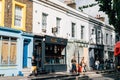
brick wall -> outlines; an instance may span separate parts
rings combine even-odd
[[[26,4],[26,21],[25,26],[26,32],[32,32],[32,17],[33,13],[32,15],[33,7],[32,1],[28,0],[16,0],[14,1],[20,2]],[[11,27],[12,23],[12,0],[5,0],[5,15],[4,19],[5,17],[4,24],[6,27]]]

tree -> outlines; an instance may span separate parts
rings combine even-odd
[[[115,32],[119,34],[120,36],[120,30],[119,32],[120,28],[120,0],[97,0],[98,4],[100,7],[100,9],[98,10],[105,12],[108,16],[109,20],[109,24],[113,25],[115,29]]]

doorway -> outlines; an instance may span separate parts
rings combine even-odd
[[[28,48],[29,40],[24,40],[23,53],[23,68],[27,68],[27,63],[28,65],[27,61],[28,55]]]

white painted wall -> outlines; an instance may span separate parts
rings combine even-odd
[[[34,1],[33,6],[33,33],[42,34],[44,34],[42,31],[41,32],[42,26],[42,13],[44,13],[48,14],[47,19],[47,31],[48,32],[44,33],[48,35],[54,36],[52,32],[52,27],[55,27],[56,25],[56,17],[62,18],[61,19],[60,34],[57,35],[58,37],[71,38],[71,25],[72,21],[74,23],[76,23],[76,30],[75,28],[76,34],[75,39],[80,39],[80,31],[81,25],[85,26],[85,31],[86,31],[84,35],[84,39],[87,41],[88,41],[88,37],[85,36],[88,36],[88,32],[87,29],[88,31],[88,26],[89,26],[88,22],[78,17],[72,15],[61,10],[54,7],[52,7],[43,3],[39,2],[41,1],[34,0],[33,3]],[[66,5],[62,3],[57,0],[52,1],[58,4],[60,3],[60,4],[66,7],[67,7]],[[77,13],[81,14],[81,12],[76,11],[78,12]],[[69,10],[69,8],[72,10],[75,10],[70,8],[70,7],[68,7]],[[85,14],[82,13],[84,16]],[[58,1],[59,3],[57,3]]]
[[[81,41],[81,37],[80,39],[81,33],[80,35],[81,31],[81,25],[85,27],[84,34],[85,32],[84,36],[84,39],[82,41],[84,41],[89,42],[90,36],[90,32],[93,27],[94,27],[94,23],[90,24],[90,22],[89,21],[79,17],[78,16],[79,15],[83,16],[87,18],[91,16],[88,16],[88,15],[78,11],[74,9],[69,7],[63,3],[58,1],[59,0],[48,0],[50,1],[58,5],[59,6],[54,6],[54,7],[37,0],[33,0],[33,33],[38,34],[44,34],[48,35],[55,36],[52,32],[52,27],[55,27],[56,25],[56,17],[62,18],[61,19],[60,34],[56,35],[56,37],[60,37],[67,38],[69,41],[67,47],[67,62],[68,72],[71,67],[71,60],[73,57],[75,50],[74,40],[79,40]],[[48,14],[47,19],[47,31],[48,32],[44,33],[41,31],[42,27],[42,13],[44,13]],[[75,37],[73,38],[70,36],[72,35],[71,32],[71,24],[72,22],[76,24],[75,33]],[[82,57],[88,52],[83,51],[84,49],[84,47],[79,48],[78,50],[80,53],[80,57]],[[62,10],[57,8],[58,7],[63,7],[65,11]],[[108,30],[108,31],[110,34],[114,34],[114,31],[112,32]],[[94,14],[92,13],[97,13],[93,11],[92,11],[88,13]],[[95,38],[97,38],[93,36],[93,40],[95,43]],[[103,27],[103,31],[104,33],[106,32]],[[77,16],[75,15],[73,14],[78,14]],[[97,20],[96,20],[96,21],[100,22]],[[87,62],[89,62],[88,60]],[[47,4],[47,1],[46,2]],[[114,39],[114,36],[113,37]]]
[[[56,35],[59,37],[67,37],[67,34],[65,33],[69,32],[67,28],[68,27],[66,23],[68,23],[67,19],[67,15],[62,11],[54,7],[52,7],[43,3],[39,2],[41,1],[34,0],[33,7],[33,33],[35,33],[40,34],[38,33],[43,34],[44,34],[41,30],[42,28],[42,13],[44,13],[48,14],[47,19],[47,29],[46,27],[47,30],[45,34],[53,36],[54,36],[52,32],[52,27],[56,27],[56,17],[61,18],[61,19],[60,34]]]

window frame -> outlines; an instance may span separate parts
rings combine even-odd
[[[81,25],[81,39],[84,39],[84,30],[85,26]]]
[[[108,43],[108,33],[106,33],[106,46]]]
[[[42,29],[45,29],[46,31],[47,25],[47,18],[48,14],[44,13],[42,13]]]
[[[71,25],[71,37],[75,37],[75,28],[76,24],[72,22]]]
[[[61,18],[57,17],[56,18],[56,25],[58,35],[60,32],[61,20]]]
[[[0,36],[0,65],[16,65],[17,63],[17,38],[16,38],[12,37]],[[3,52],[6,52],[1,50],[3,50],[3,48],[3,47],[8,47],[7,50],[8,51],[6,57],[7,55],[7,63],[4,63],[2,57],[3,54],[4,56]],[[15,46],[14,46],[16,50],[15,49],[15,54],[14,55],[16,56],[12,57],[13,59],[14,57],[14,61],[12,60],[14,63],[11,63],[10,59],[11,60],[11,57],[9,56],[13,55],[11,53],[11,49],[13,49],[12,43],[13,44],[14,42]],[[12,38],[13,38],[15,39],[13,40]],[[5,44],[7,45],[4,45]],[[5,50],[5,48],[4,49]]]
[[[26,4],[21,3],[16,1],[13,1],[12,12],[13,16],[12,14],[12,28],[19,29],[25,31],[25,27],[26,19]],[[22,8],[22,23],[21,24],[23,25],[19,26],[15,26],[15,6],[18,6]]]
[[[1,6],[1,14],[0,18],[1,16],[1,21],[0,26],[4,26],[4,17],[5,5],[5,0],[0,0],[2,5]]]

